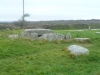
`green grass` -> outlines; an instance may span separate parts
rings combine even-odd
[[[57,43],[58,41],[49,42],[45,40],[35,41],[34,41],[30,39],[18,39],[12,40],[8,38],[9,33],[10,34],[14,34],[16,33],[18,34],[22,32],[22,30],[11,30],[13,31],[7,30],[3,30],[5,31],[0,31],[1,36],[0,37],[0,75],[100,75],[100,35],[95,33],[96,32],[100,30],[93,31],[91,30],[86,30],[82,32],[72,31],[69,32],[71,33],[73,38],[78,37],[86,37],[91,39],[91,42],[87,43],[77,43],[73,41],[72,42],[60,41],[60,43]],[[67,46],[74,44],[75,44],[83,46],[89,49],[90,53],[90,55],[86,56],[80,56],[76,58],[71,58],[69,53],[66,50]],[[70,31],[60,30],[55,30],[55,33],[61,33],[65,35]]]

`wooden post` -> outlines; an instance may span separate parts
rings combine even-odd
[[[91,29],[89,25],[89,31]]]

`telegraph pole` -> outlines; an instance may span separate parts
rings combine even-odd
[[[24,29],[25,26],[24,21],[24,0],[23,1],[23,18],[22,16],[23,20],[23,23],[22,28]]]

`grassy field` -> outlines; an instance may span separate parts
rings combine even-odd
[[[96,34],[95,32],[100,31],[100,30],[86,30],[81,32],[75,31],[71,31],[69,32],[71,33],[73,38],[78,37],[90,38],[91,40],[90,42],[82,43],[78,43],[73,41],[69,42],[64,40],[65,41],[59,41],[59,44],[58,41],[49,42],[45,40],[33,41],[35,40],[27,39],[18,39],[12,40],[8,38],[9,33],[10,34],[14,34],[16,33],[18,34],[22,32],[22,30],[3,30],[5,31],[0,31],[0,75],[100,75],[100,34]],[[71,58],[69,53],[66,50],[66,49],[69,45],[73,45],[74,44],[79,45],[85,47],[90,50],[90,55],[86,56],[80,56],[76,58]],[[65,35],[66,35],[69,31],[65,30],[55,30],[55,33],[61,33]]]

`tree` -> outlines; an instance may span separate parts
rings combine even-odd
[[[28,17],[31,16],[27,13],[23,15],[22,18],[25,17],[23,18]]]
[[[25,28],[25,23],[28,21],[25,21],[25,17],[29,17],[31,15],[27,13],[25,14],[21,17],[20,21],[22,25],[21,24],[21,28]]]
[[[27,22],[28,21],[24,20],[24,27],[23,24],[23,16],[24,18],[27,17],[31,16],[27,13],[28,14],[24,14],[18,21],[14,21],[13,24],[18,27],[23,28],[25,28],[27,24]]]

